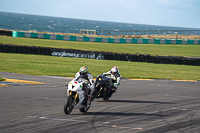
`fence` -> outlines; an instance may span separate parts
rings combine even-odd
[[[114,43],[126,43],[143,44],[200,44],[200,40],[198,39],[190,40],[192,39],[157,39],[139,38],[113,38],[99,37],[95,37],[77,36],[64,35],[48,34],[39,33],[21,32],[13,31],[13,37],[20,37],[37,38],[45,39],[58,40],[75,41],[92,42],[97,42]]]
[[[200,30],[94,30],[84,29],[80,29],[80,34],[93,35],[105,35],[109,36],[112,35],[110,36],[129,35],[135,36],[138,35],[171,35],[169,34],[178,35],[200,35]]]

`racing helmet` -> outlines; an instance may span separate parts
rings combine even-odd
[[[118,71],[118,67],[112,67],[111,69],[111,73],[114,74],[118,73],[119,69]]]
[[[86,66],[82,66],[79,71],[80,73],[81,78],[82,77],[86,77],[88,72],[89,72],[87,67]]]

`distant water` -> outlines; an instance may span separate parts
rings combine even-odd
[[[164,26],[148,25],[141,24],[123,23],[112,22],[100,21],[91,20],[75,19],[68,18],[54,17],[43,16],[33,15],[22,14],[14,13],[0,12],[0,29],[18,30],[29,31],[27,30],[38,31],[53,32],[74,33],[79,33],[81,28],[82,29],[86,29],[103,30],[200,30],[200,29],[191,28],[175,27]],[[200,32],[197,32],[198,35],[200,35]]]

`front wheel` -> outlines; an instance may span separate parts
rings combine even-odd
[[[69,96],[68,96],[65,102],[64,107],[64,111],[66,115],[67,113],[67,115],[71,113],[74,107],[74,99],[71,95]]]

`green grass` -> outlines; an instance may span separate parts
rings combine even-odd
[[[60,57],[50,56],[34,55],[16,54],[0,53],[0,71],[17,73],[35,75],[44,75],[59,76],[74,77],[75,73],[78,71],[81,66],[86,65],[91,73],[95,77],[101,73],[109,71],[112,66],[118,66],[121,74],[124,78],[142,78],[147,79],[145,78],[152,79],[171,79],[194,80],[200,80],[200,66],[177,65],[161,64],[130,62],[122,61],[100,60],[91,59],[77,58]]]
[[[0,76],[0,81],[4,81],[5,79],[1,77]]]
[[[43,75],[60,76],[73,77],[80,67],[84,65],[88,66],[89,70],[93,75],[95,77],[100,74],[109,70],[113,66],[118,66],[120,70],[121,75],[125,78],[132,78],[165,79],[171,79],[194,80],[200,80],[200,67],[198,66],[177,65],[163,64],[143,63],[122,61],[100,60],[90,59],[61,57],[47,56],[34,55],[14,54],[0,53],[0,71],[17,73],[35,75]],[[163,44],[165,45],[157,44],[117,44],[105,43],[83,42],[64,41],[54,40],[39,39],[27,38],[16,38],[10,37],[0,36],[0,43],[8,44],[23,45],[35,46],[52,47],[58,48],[77,49],[83,50],[102,51],[124,53],[129,53],[134,54],[138,52],[142,54],[160,55],[181,56],[200,57],[200,45],[171,45]]]
[[[52,47],[58,48],[75,49],[85,50],[98,51],[116,52],[121,53],[127,53],[134,54],[138,52],[138,53],[143,54],[160,55],[178,56],[193,57],[200,57],[200,45],[190,45],[176,44],[178,45],[170,44],[119,44],[107,43],[87,42],[68,41],[56,40],[41,39],[25,38],[16,38],[10,37],[0,36],[0,43],[8,44],[23,45],[33,46]]]

